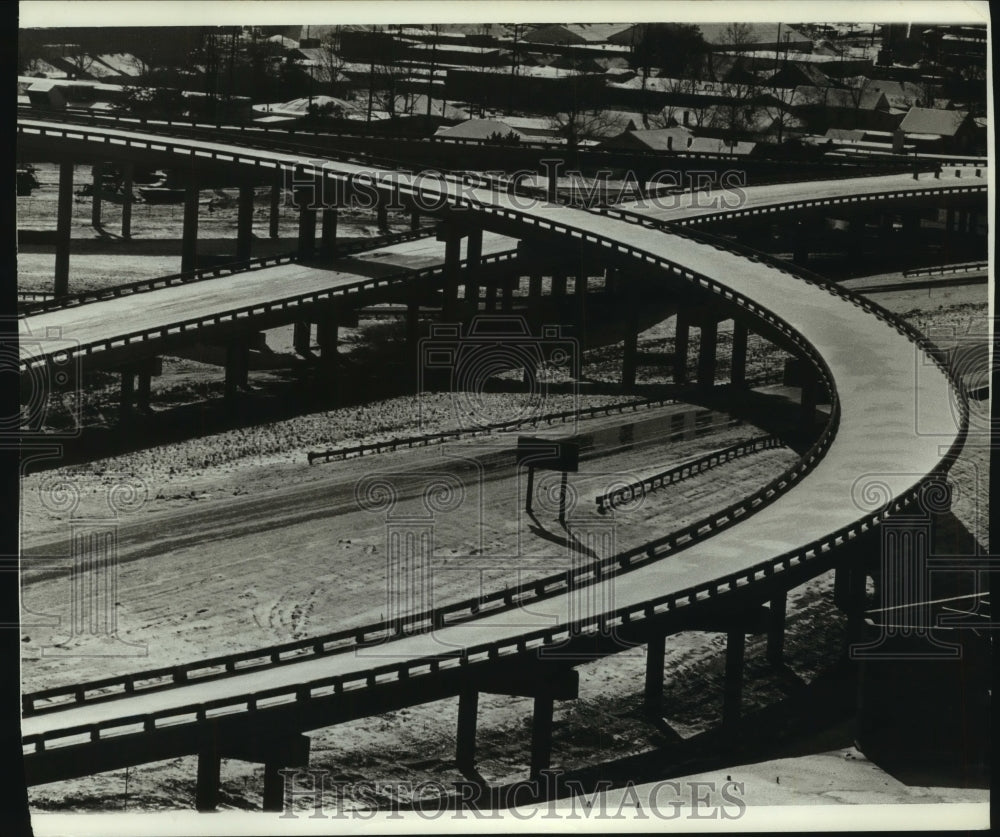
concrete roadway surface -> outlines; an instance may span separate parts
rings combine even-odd
[[[299,294],[349,286],[402,271],[435,266],[443,264],[443,245],[431,237],[396,244],[347,258],[337,259],[322,267],[311,264],[289,263],[186,284],[181,284],[126,296],[26,316],[19,321],[20,359],[22,363],[39,356],[112,339],[122,334],[165,325],[239,307],[252,306]],[[483,256],[517,248],[517,239],[486,232],[483,237]]]
[[[561,206],[541,204],[525,210],[522,201],[484,189],[465,191],[472,215],[494,216],[506,212],[555,228],[553,235],[596,235],[630,251],[628,256],[649,264],[663,259],[714,279],[728,289],[747,296],[804,336],[825,360],[841,400],[839,429],[825,456],[808,476],[763,510],[677,554],[583,589],[598,602],[613,598],[616,607],[647,602],[650,598],[695,586],[768,561],[849,526],[911,489],[938,466],[959,432],[949,379],[904,335],[857,305],[780,270],[665,232]],[[530,615],[518,610],[490,614],[430,633],[406,637],[380,646],[377,662],[350,654],[317,659],[154,694],[140,695],[27,719],[24,733],[135,713],[227,695],[238,695],[284,683],[299,684],[317,678],[370,668],[372,663],[414,659],[439,652],[442,647],[459,647],[514,638],[530,630],[565,622],[577,611],[576,591],[535,604]],[[832,181],[829,189],[854,194],[866,190],[865,179]],[[255,157],[272,154],[218,145],[234,156]],[[423,189],[457,191],[457,184],[424,181]],[[917,181],[900,177],[898,188],[911,188]],[[947,180],[926,179],[927,186],[947,184]],[[823,187],[809,184],[813,197]],[[290,155],[272,155],[287,164]]]

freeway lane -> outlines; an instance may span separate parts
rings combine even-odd
[[[945,167],[938,178],[929,173],[921,173],[916,180],[912,174],[881,175],[859,178],[843,178],[820,181],[796,182],[712,190],[687,192],[675,195],[665,194],[655,199],[629,201],[616,204],[616,208],[637,212],[660,221],[675,222],[721,213],[776,207],[787,204],[914,189],[943,189],[955,187],[981,187],[985,192],[987,181],[985,168],[979,169],[983,176],[975,177],[976,170],[965,167]],[[734,166],[734,175],[740,172]]]
[[[902,497],[946,460],[947,448],[960,437],[948,378],[904,335],[860,306],[779,270],[682,237],[592,213],[549,204],[524,207],[524,200],[426,177],[419,185],[394,172],[392,187],[404,194],[422,193],[461,203],[487,228],[494,220],[540,234],[591,242],[621,260],[670,270],[704,285],[694,272],[720,283],[712,292],[743,294],[806,339],[823,360],[835,384],[841,407],[839,428],[824,458],[809,474],[771,505],[689,548],[607,580],[518,609],[485,614],[476,619],[389,642],[374,650],[317,658],[154,693],[139,693],[101,704],[83,705],[24,720],[23,733],[48,732],[95,721],[172,709],[219,697],[234,698],[277,685],[299,684],[330,675],[364,671],[394,660],[414,660],[452,648],[513,639],[534,629],[566,623],[579,614],[581,595],[598,602],[601,611],[645,602],[769,562],[856,524],[895,498]],[[296,162],[287,155],[244,150],[215,143],[172,142],[186,158],[193,148],[203,155],[217,154],[287,166]],[[865,192],[865,181],[838,180],[831,186],[846,194]],[[323,168],[328,177],[344,177],[361,168],[332,163]],[[948,182],[925,177],[928,188],[937,189]],[[812,560],[817,573],[829,567],[825,560]],[[913,188],[916,182],[904,177],[899,188]],[[145,140],[164,146],[163,138]]]
[[[591,597],[618,607],[687,588],[772,559],[851,524],[877,508],[865,481],[885,485],[885,497],[874,491],[880,502],[901,495],[940,464],[944,450],[958,436],[947,378],[937,367],[924,364],[921,353],[909,340],[863,309],[781,271],[672,235],[560,207],[546,207],[546,220],[560,220],[581,230],[605,233],[650,255],[661,253],[749,295],[805,335],[828,363],[841,399],[841,425],[831,448],[815,470],[780,499],[738,524],[677,554],[585,589]],[[86,723],[161,710],[351,672],[394,661],[418,658],[453,648],[509,638],[566,621],[579,604],[569,602],[579,591],[532,604],[529,611],[517,609],[483,616],[473,621],[397,640],[366,652],[325,657],[150,694],[139,694],[103,704],[86,705],[24,719],[23,733],[46,732]]]
[[[349,258],[336,260],[323,267],[299,263],[283,264],[198,282],[156,289],[137,296],[128,296],[26,316],[19,321],[21,363],[33,360],[41,354],[54,354],[59,351],[115,339],[124,333],[156,328],[183,320],[205,317],[237,307],[259,305],[283,298],[336,288],[347,288],[370,279],[383,277],[403,271],[437,266],[443,263],[443,246],[431,238],[395,244]],[[483,237],[483,256],[515,249],[517,240],[488,232]]]

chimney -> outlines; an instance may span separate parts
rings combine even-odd
[[[667,140],[667,149],[668,151],[672,150],[673,141],[673,137],[668,135]]]

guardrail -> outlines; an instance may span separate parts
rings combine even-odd
[[[969,272],[987,270],[989,265],[989,261],[978,261],[965,263],[908,269],[903,271],[903,276],[908,277],[937,275],[949,273]]]
[[[23,306],[18,316],[23,317],[54,310],[59,310],[85,304],[156,290],[178,284],[188,284],[298,261],[311,256],[294,252],[270,256],[258,257],[243,261],[236,261],[182,272],[147,280],[143,280],[57,297],[52,294],[43,295],[38,303]],[[335,252],[329,258],[341,258],[403,242],[425,238],[435,234],[435,228],[428,227],[415,231],[410,230],[347,242],[338,242]]]
[[[475,437],[530,426],[536,427],[543,423],[550,425],[554,422],[564,422],[570,419],[589,418],[599,415],[621,414],[627,411],[636,412],[641,409],[651,409],[677,403],[675,399],[664,398],[648,401],[639,401],[592,407],[546,414],[501,422],[493,422],[479,426],[408,437],[397,438],[383,442],[360,444],[355,446],[308,453],[309,465],[318,460],[326,462],[334,460],[340,461],[365,455],[396,451],[400,449],[426,446],[437,443]]]
[[[693,459],[627,485],[616,488],[595,498],[598,512],[602,514],[620,505],[634,501],[657,489],[668,486],[709,470],[725,463],[749,454],[785,446],[782,440],[773,435],[766,435],[738,443]]]
[[[50,292],[41,292],[20,290],[16,292],[18,300],[35,301],[46,301],[54,297],[54,294]]]
[[[282,663],[285,652],[301,655],[333,652],[326,643],[343,642],[338,651],[438,628],[487,613],[520,606],[528,600],[552,596],[604,577],[606,571],[621,572],[679,551],[740,520],[774,500],[811,471],[831,446],[839,424],[840,404],[835,382],[824,360],[806,338],[796,332],[789,324],[747,297],[706,276],[669,261],[663,256],[558,222],[540,220],[503,207],[479,205],[477,210],[556,234],[577,238],[607,250],[668,270],[727,300],[781,333],[811,365],[831,396],[831,412],[819,438],[799,461],[752,495],[706,518],[649,543],[577,569],[475,599],[346,632],[170,669],[171,683],[185,682],[190,674],[213,662],[224,669],[218,675],[235,672],[237,662],[264,659],[264,665]],[[655,619],[799,569],[808,564],[830,558],[837,548],[869,531],[875,524],[910,505],[923,493],[936,490],[965,440],[968,428],[968,404],[960,398],[962,420],[958,436],[938,465],[908,490],[857,521],[781,555],[713,580],[606,613],[523,634],[513,639],[489,642],[445,653],[375,667],[356,674],[326,678],[188,706],[25,737],[22,742],[40,752],[51,741],[85,734],[92,741],[101,739],[104,731],[139,724],[146,730],[156,729],[158,720],[168,718],[204,721],[214,709],[259,711],[263,699],[291,703],[360,688],[371,687],[435,673],[446,667],[486,663],[579,635],[598,627],[603,630]],[[760,253],[758,260],[817,285],[872,313],[926,350],[959,392],[954,375],[925,337],[878,305],[827,283],[802,275]],[[94,682],[43,693],[49,697],[71,695],[71,703],[86,702]],[[99,682],[104,686],[136,689],[149,672]],[[35,702],[43,692],[23,697],[26,714],[38,712]],[[456,198],[455,204],[476,206],[465,198]]]

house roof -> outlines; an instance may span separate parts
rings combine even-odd
[[[791,101],[792,106],[816,106],[830,108],[868,110],[885,110],[890,106],[884,93],[867,89],[860,91],[843,88],[823,87],[800,85],[795,88]]]
[[[954,136],[959,130],[968,117],[968,113],[964,111],[935,109],[931,108],[912,107],[904,118],[899,128],[907,134],[930,134],[942,136]]]
[[[779,37],[779,27],[778,23],[758,22],[752,25],[746,47],[751,48],[757,45],[769,45],[778,43]],[[728,29],[731,24],[721,23],[703,23],[697,24],[705,41],[714,46],[725,46],[729,36]],[[792,44],[811,44],[811,40],[797,31],[783,24],[780,28],[780,41],[783,45],[787,41]]]
[[[435,135],[453,138],[487,139],[492,135],[498,133],[502,135],[506,135],[512,132],[520,138],[527,138],[528,135],[505,122],[491,119],[470,119],[457,125],[449,127],[442,127],[437,130]]]

